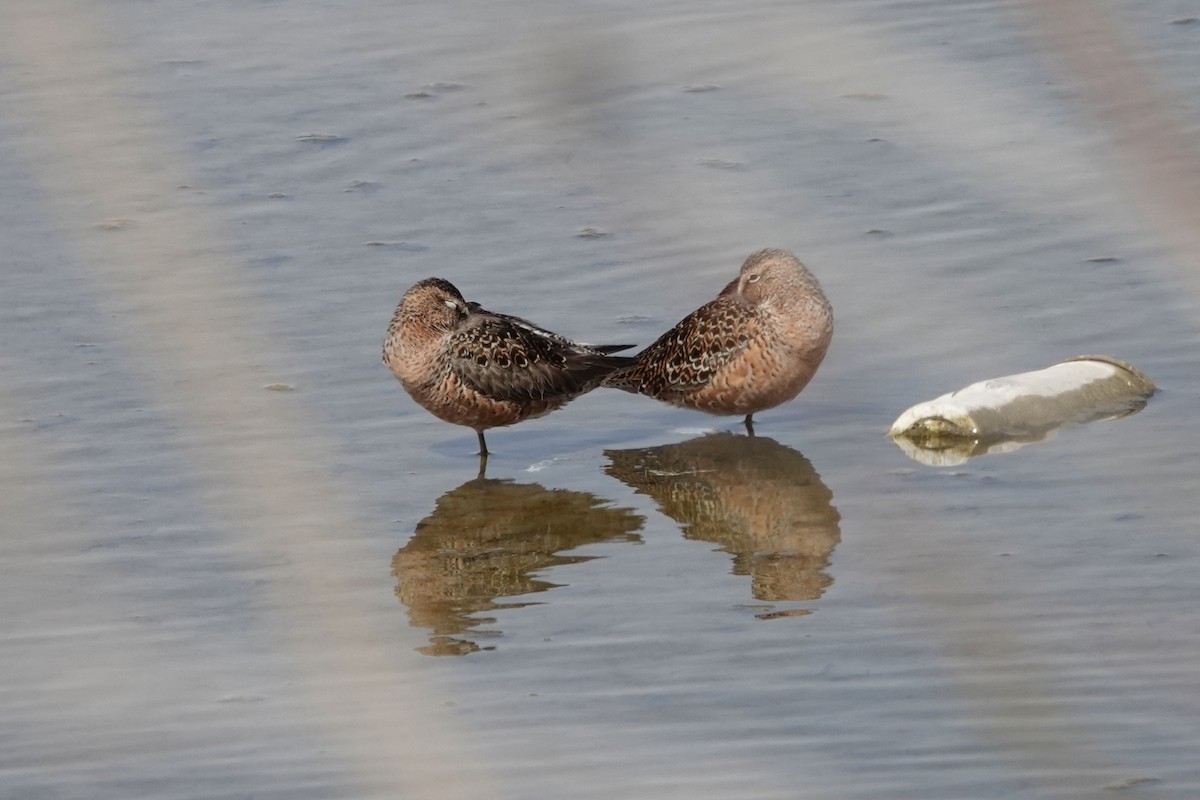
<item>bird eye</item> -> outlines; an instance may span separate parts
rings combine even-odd
[[[457,302],[451,299],[447,299],[442,302],[448,307],[454,309],[458,308]]]
[[[751,273],[747,279],[747,283],[752,283],[756,282],[760,279],[761,275],[757,273]]]

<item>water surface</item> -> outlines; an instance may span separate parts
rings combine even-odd
[[[0,299],[0,440],[5,491],[0,794],[16,797],[529,797],[784,798],[1196,797],[1200,792],[1196,461],[1199,259],[1142,169],[1039,18],[1017,3],[856,2],[662,4],[213,3],[28,4],[0,31],[0,184],[6,284]],[[491,433],[487,477],[476,478],[475,436],[421,412],[379,363],[379,341],[402,290],[429,274],[449,278],[471,299],[583,340],[647,342],[722,288],[753,249],[791,248],[824,282],[838,323],[827,362],[798,401],[758,416],[753,443],[737,425],[617,392],[594,392],[547,418]],[[1114,355],[1144,370],[1162,389],[1138,415],[1064,430],[1033,445],[938,470],[909,459],[883,433],[903,408],[981,379],[1036,369],[1081,352]],[[1176,3],[1097,5],[1076,27],[1115,26],[1123,60],[1145,74],[1191,148],[1200,120],[1196,9]]]

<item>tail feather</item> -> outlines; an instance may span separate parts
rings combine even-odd
[[[605,387],[613,388],[633,393],[640,393],[641,379],[639,372],[639,363],[637,357],[612,357],[626,362],[607,375],[601,385]]]

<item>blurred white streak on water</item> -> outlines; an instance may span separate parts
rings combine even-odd
[[[1147,221],[1162,231],[1192,266],[1192,280],[1200,277],[1200,142],[1184,128],[1165,88],[1138,63],[1125,42],[1112,4],[1071,0],[1049,3],[1025,0],[1026,11],[1036,23],[1049,51],[1056,55],[1070,81],[1081,89],[1082,105],[1099,120],[1108,145],[1117,158],[1128,192],[1138,200]]]
[[[27,82],[24,110],[39,135],[20,141],[38,166],[43,188],[76,240],[68,244],[94,275],[94,293],[104,307],[118,310],[127,346],[157,380],[150,391],[161,413],[177,427],[179,448],[193,468],[208,511],[230,534],[229,547],[249,559],[285,560],[289,568],[262,588],[272,606],[270,623],[282,628],[295,676],[305,689],[313,734],[324,738],[363,785],[392,787],[404,797],[483,798],[494,795],[462,738],[437,710],[437,692],[416,669],[419,656],[393,645],[408,634],[380,626],[351,599],[360,576],[377,570],[355,539],[364,524],[350,505],[348,492],[329,470],[331,451],[306,418],[283,407],[253,367],[271,361],[276,346],[255,323],[255,312],[232,267],[210,253],[222,235],[197,214],[169,201],[180,185],[190,184],[189,166],[154,113],[133,100],[139,89],[121,78],[128,72],[119,48],[108,38],[101,7],[68,1],[10,6],[1,35],[7,59],[17,61]],[[83,667],[102,668],[162,700],[188,687],[187,665],[144,671],[156,660],[116,633],[100,639],[104,651],[78,655]],[[39,511],[45,503],[16,488],[5,504],[26,536],[34,537],[47,520]],[[147,727],[116,702],[105,728],[144,731]],[[118,734],[95,743],[95,730],[77,732],[101,752],[132,745]],[[398,658],[412,659],[407,681],[397,682]],[[4,469],[21,474],[29,473],[9,455]],[[105,220],[130,220],[114,227]]]

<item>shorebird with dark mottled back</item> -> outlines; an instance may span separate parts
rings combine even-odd
[[[634,345],[593,346],[576,343],[520,318],[486,311],[478,303],[467,302],[452,284],[437,277],[420,281],[405,292],[390,323],[383,347],[383,361],[417,403],[443,421],[469,427],[477,431],[481,460],[489,455],[483,431],[547,414],[597,386],[614,370],[632,364],[633,358],[609,355]]]
[[[753,414],[794,399],[809,382],[826,354],[833,332],[832,308],[815,277],[790,252],[768,248],[749,255],[737,276],[715,298],[683,319],[637,356],[633,364],[613,372],[603,381],[606,385],[655,398],[668,403],[719,415],[744,415],[748,432],[753,434]]]

